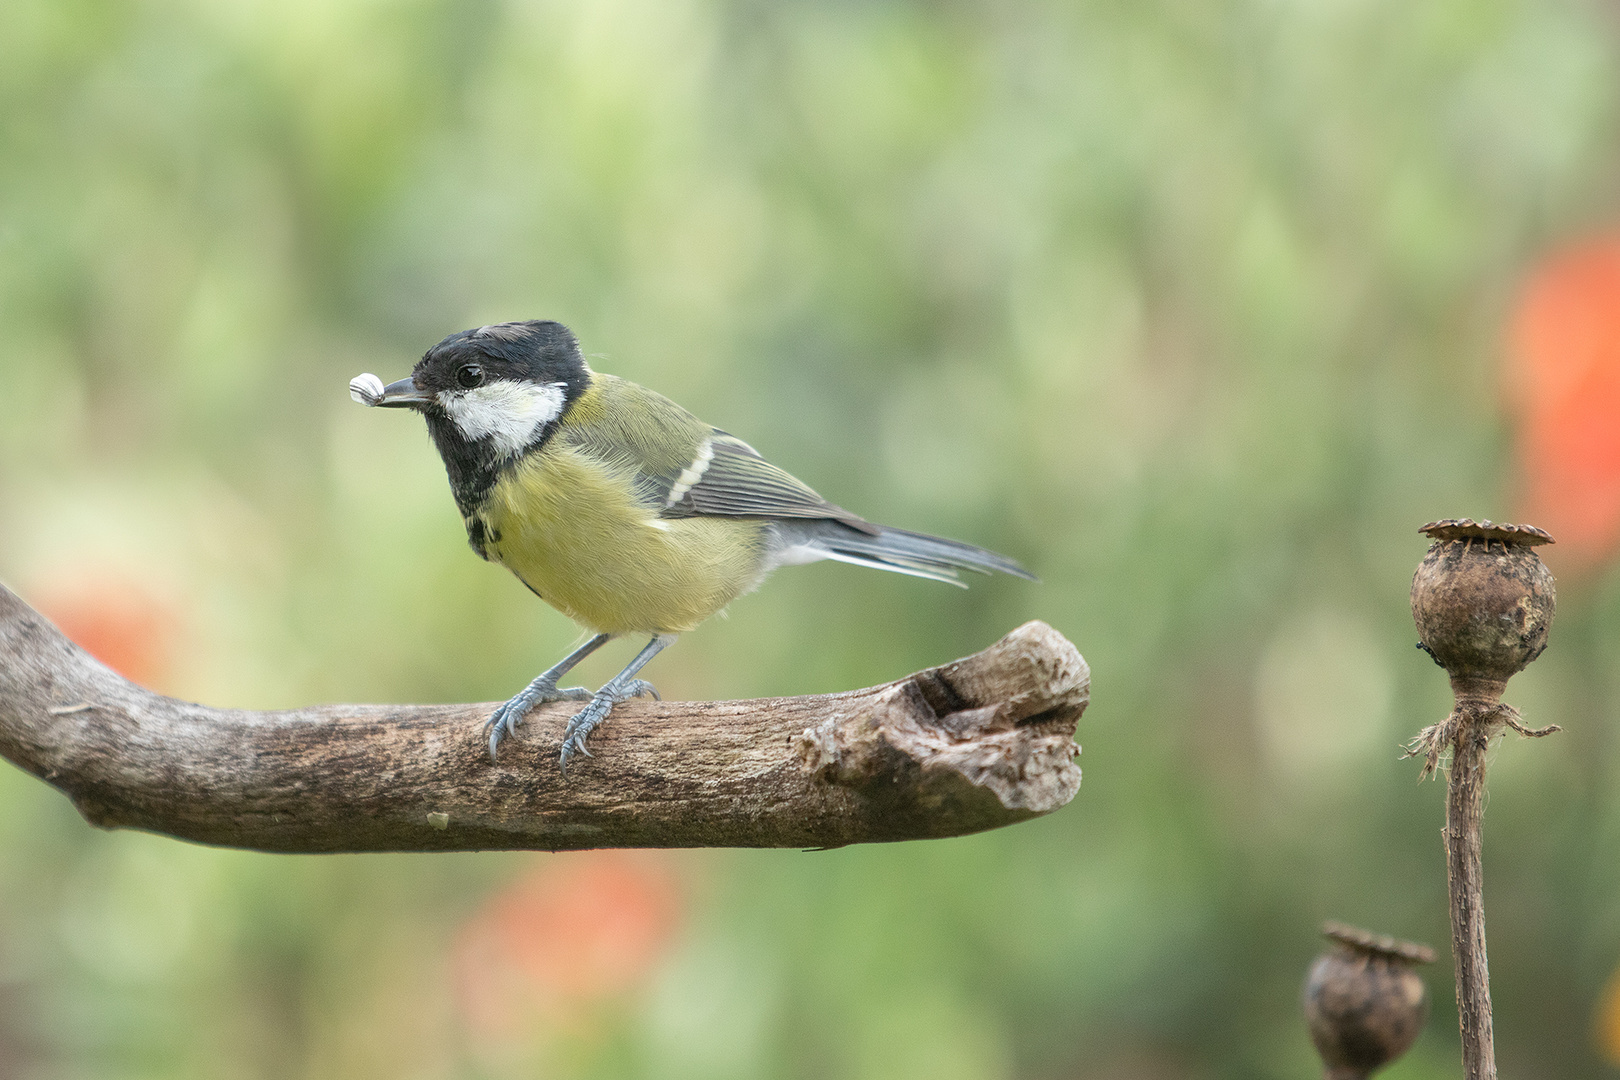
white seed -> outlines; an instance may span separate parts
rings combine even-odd
[[[379,377],[371,373],[364,373],[351,380],[349,387],[351,396],[356,402],[368,406],[374,406],[382,396],[384,389],[384,384]]]

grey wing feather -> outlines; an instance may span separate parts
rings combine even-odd
[[[807,548],[834,559],[960,584],[956,579],[956,571],[965,569],[983,573],[1001,572],[1031,580],[1037,580],[1016,561],[993,551],[958,541],[886,526],[872,526],[873,532],[855,531],[836,521],[780,522],[778,529],[784,549]]]
[[[789,473],[763,459],[751,446],[717,429],[709,445],[712,454],[697,478],[661,512],[663,517],[683,517],[703,515],[762,518],[829,519],[862,533],[877,534],[879,528],[831,503]]]
[[[751,446],[715,428],[707,458],[667,483],[663,517],[711,515],[769,519],[774,522],[776,563],[826,558],[962,585],[956,576],[959,570],[1006,573],[1032,580],[1033,576],[1014,560],[987,549],[949,539],[870,523],[827,501],[790,474],[764,460]]]

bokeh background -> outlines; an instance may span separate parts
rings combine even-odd
[[[1620,525],[1620,12],[1599,0],[911,1],[5,0],[0,23],[0,578],[121,671],[176,696],[235,706],[502,699],[571,645],[576,629],[468,550],[438,462],[416,418],[355,407],[345,386],[361,370],[396,379],[440,336],[489,321],[553,316],[575,327],[595,365],[665,391],[863,515],[1005,550],[1044,578],[953,589],[828,563],[785,572],[648,669],[667,696],[704,698],[828,691],[875,683],[972,651],[1037,616],[1071,636],[1096,673],[1078,798],[1052,817],[976,838],[834,851],[279,857],[92,830],[39,780],[0,766],[0,1076],[30,1078],[704,1077],[1159,1080],[1317,1075],[1298,1011],[1298,987],[1328,916],[1439,945],[1431,1026],[1392,1080],[1459,1075],[1441,847],[1442,786],[1419,783],[1398,746],[1450,705],[1444,677],[1415,648],[1406,594],[1427,519],[1462,515],[1532,521],[1553,531],[1561,598],[1550,651],[1509,690],[1532,723],[1562,723],[1559,737],[1499,747],[1485,826],[1490,944],[1503,1075],[1603,1078],[1620,1069],[1620,584],[1611,565]],[[605,681],[636,646],[621,643],[584,665],[585,680]],[[518,746],[545,755],[553,734],[529,730]]]

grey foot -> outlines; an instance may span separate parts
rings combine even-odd
[[[619,686],[609,683],[594,695],[587,706],[571,718],[565,730],[560,753],[560,767],[565,771],[569,759],[576,754],[592,756],[586,746],[587,737],[604,721],[615,704],[634,697],[645,695],[657,699],[659,695],[653,685],[645,680],[635,679]]]
[[[491,760],[495,761],[499,743],[504,736],[515,734],[515,728],[524,718],[528,712],[538,705],[562,700],[583,701],[592,699],[590,692],[583,687],[559,689],[551,682],[542,677],[533,682],[518,694],[495,710],[485,724]]]

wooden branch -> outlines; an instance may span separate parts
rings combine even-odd
[[[832,695],[728,702],[626,702],[592,738],[594,757],[576,761],[562,777],[556,757],[561,728],[576,705],[562,703],[537,709],[491,764],[482,725],[493,705],[328,705],[269,712],[209,708],[153,694],[100,664],[0,585],[0,755],[65,792],[88,821],[99,826],[137,828],[210,844],[283,852],[419,851],[699,846],[818,847],[968,834],[1029,819],[1067,804],[1080,785],[1073,734],[1089,697],[1089,668],[1071,643],[1043,622],[1029,622],[981,653],[887,685]]]

